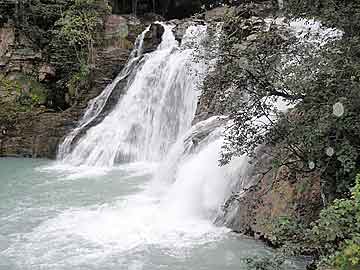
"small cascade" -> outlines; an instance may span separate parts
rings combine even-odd
[[[172,26],[162,24],[165,30],[161,42],[157,50],[143,56],[142,65],[137,69],[134,77],[128,86],[126,94],[104,120],[99,124],[87,130],[86,134],[79,140],[73,150],[69,151],[71,143],[81,130],[98,116],[116,82],[125,78],[140,53],[142,40],[140,36],[138,48],[127,66],[113,83],[97,98],[91,103],[83,119],[77,128],[66,138],[59,151],[59,157],[64,162],[74,165],[82,165],[102,167],[110,167],[117,163],[132,161],[159,161],[163,159],[171,146],[178,138],[182,134],[190,128],[196,108],[198,93],[198,86],[201,82],[205,73],[206,67],[202,61],[194,61],[194,50],[202,50],[201,42],[206,36],[206,26],[189,26],[179,46],[172,31]]]
[[[91,127],[77,142],[73,150],[69,152],[63,151],[62,161],[75,166],[83,165],[97,167],[111,167],[118,163],[135,162],[160,162],[158,168],[152,175],[151,180],[141,196],[148,196],[154,199],[154,207],[169,219],[175,220],[175,225],[184,218],[209,224],[222,214],[222,207],[248,166],[246,157],[234,159],[225,166],[219,167],[220,154],[223,143],[223,133],[228,121],[224,116],[213,117],[191,126],[195,113],[199,94],[198,90],[206,73],[216,62],[216,57],[211,59],[205,65],[204,60],[207,31],[207,26],[189,26],[180,44],[176,41],[173,31],[173,26],[162,24],[164,31],[161,42],[156,50],[142,56],[141,65],[131,66],[141,54],[141,42],[143,37],[139,38],[138,47],[119,78],[125,79],[131,68],[133,75],[126,89],[127,91],[110,113],[98,124]],[[105,106],[107,94],[103,94],[93,101],[99,103],[94,110],[91,103],[83,119],[93,119],[99,115],[99,106]],[[64,145],[72,141],[91,120],[80,122],[79,127],[65,140]],[[219,41],[221,25],[214,34],[215,40],[213,45]],[[111,92],[116,81],[105,90]],[[211,54],[217,54],[212,50]]]
[[[138,161],[153,162],[160,162],[145,192],[151,197],[156,196],[162,212],[177,220],[185,217],[214,221],[221,213],[221,207],[225,202],[247,165],[247,158],[236,158],[229,164],[220,168],[219,161],[223,138],[224,127],[227,123],[227,117],[221,116],[213,117],[191,126],[195,113],[199,94],[198,87],[202,82],[207,71],[216,64],[216,57],[210,58],[206,66],[204,62],[206,49],[203,44],[207,35],[207,26],[189,26],[180,44],[176,41],[173,31],[173,26],[162,24],[164,31],[161,42],[156,51],[142,56],[141,65],[133,67],[141,53],[141,43],[147,30],[139,37],[138,45],[124,70],[114,82],[97,98],[90,104],[82,122],[66,139],[62,147],[69,144],[89,122],[96,118],[117,81],[124,79],[132,68],[134,76],[128,83],[127,91],[114,108],[100,123],[88,129],[85,135],[81,137],[71,152],[62,151],[62,160],[68,164],[101,167],[111,167],[117,163]],[[215,49],[221,34],[221,24],[214,34],[215,41],[211,47]],[[211,50],[212,55],[216,55],[215,50]]]
[[[165,208],[161,211],[176,213],[177,218],[194,217],[202,219],[215,221],[218,217],[222,215],[222,207],[234,188],[242,177],[247,172],[248,162],[247,157],[235,158],[227,165],[220,167],[219,162],[221,148],[223,144],[223,134],[227,119],[226,117],[212,117],[204,121],[200,122],[195,125],[175,143],[155,174],[149,188],[152,194],[155,193],[164,194],[161,200],[161,205]]]
[[[108,100],[112,93],[115,88],[121,81],[126,80],[129,75],[136,67],[142,57],[142,53],[144,38],[146,34],[149,31],[150,27],[149,25],[139,36],[136,40],[134,48],[130,55],[128,62],[118,76],[114,79],[112,83],[107,86],[101,94],[90,101],[86,110],[85,113],[75,129],[70,132],[60,146],[59,146],[57,159],[62,160],[70,153],[72,148],[72,144],[75,138],[95,120],[102,112]]]

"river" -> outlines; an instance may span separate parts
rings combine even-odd
[[[162,199],[165,194],[148,191],[153,188],[148,185],[156,165],[136,163],[119,166],[110,170],[96,170],[89,168],[76,168],[66,167],[47,160],[19,159],[0,159],[0,270],[117,270],[128,269],[132,270],[179,269],[197,270],[246,269],[242,259],[253,256],[269,255],[272,251],[261,243],[234,233],[223,227],[216,227],[209,219],[192,216],[185,217],[171,212],[171,208]]]

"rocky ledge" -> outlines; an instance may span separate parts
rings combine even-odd
[[[30,42],[27,37],[18,33],[15,27],[11,23],[3,25],[0,29],[0,79],[3,83],[0,89],[0,156],[55,158],[58,145],[64,136],[74,127],[84,111],[89,100],[100,94],[103,89],[112,81],[124,66],[134,45],[136,38],[145,28],[149,24],[160,19],[160,16],[152,15],[139,18],[129,15],[111,15],[106,18],[105,23],[104,39],[101,46],[96,49],[95,62],[90,71],[89,80],[80,87],[80,91],[71,97],[64,97],[71,106],[65,110],[50,109],[44,105],[23,109],[16,109],[15,100],[18,96],[15,90],[13,93],[6,89],[8,84],[20,85],[21,89],[28,88],[28,92],[38,88],[46,93],[52,86],[53,80],[57,75],[55,70],[44,53]],[[144,46],[148,52],[154,50],[161,39],[161,28],[153,27],[145,39]]]

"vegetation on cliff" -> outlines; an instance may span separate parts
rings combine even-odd
[[[260,145],[266,145],[265,151],[271,158],[271,165],[264,173],[283,167],[293,174],[312,173],[319,175],[323,208],[318,219],[309,224],[297,216],[285,216],[269,221],[271,232],[267,237],[276,246],[282,246],[282,250],[291,255],[313,255],[318,261],[318,267],[334,267],[338,269],[357,269],[360,263],[360,177],[355,175],[360,171],[360,41],[360,9],[358,1],[300,0],[289,0],[284,3],[286,15],[290,18],[297,17],[315,17],[326,25],[343,30],[343,35],[314,42],[308,42],[294,37],[285,26],[263,20],[250,3],[240,5],[237,15],[225,17],[224,31],[226,36],[222,41],[218,67],[207,79],[204,86],[204,94],[217,98],[216,111],[229,115],[233,123],[227,131],[225,144],[221,162],[225,164],[235,156],[246,154],[251,157],[256,157]],[[45,55],[46,60],[57,70],[52,81],[40,84],[32,74],[6,74],[0,76],[0,89],[2,94],[0,104],[1,125],[15,120],[14,114],[45,106],[61,111],[75,103],[83,83],[86,82],[93,64],[96,48],[101,42],[105,16],[110,14],[110,8],[106,1],[100,0],[43,1],[31,0],[1,7],[0,24],[11,23],[15,24],[17,37],[24,35],[31,41],[31,45]],[[155,11],[171,17],[182,16],[218,4],[222,1],[183,1],[189,9],[175,16],[176,9],[173,1],[110,1],[119,12]],[[277,269],[284,262],[280,259],[270,263],[249,260],[254,269]],[[280,101],[287,106],[286,111],[279,106]]]
[[[98,45],[103,29],[104,18],[111,10],[106,1],[100,0],[78,0],[66,1],[58,0],[49,2],[47,1],[34,0],[30,1],[9,2],[9,4],[1,6],[0,10],[3,15],[0,24],[12,25],[15,29],[15,43],[13,46],[20,47],[16,50],[32,50],[36,51],[41,59],[47,61],[49,68],[55,77],[50,81],[46,81],[47,93],[47,100],[45,105],[56,110],[61,109],[65,109],[74,102],[72,93],[76,92],[73,88],[76,78],[78,78],[80,73],[83,75],[84,66],[89,67],[93,61],[92,57],[96,46]],[[36,80],[36,76],[30,71],[22,71],[25,76],[31,76]],[[9,71],[5,71],[7,77]],[[28,43],[24,43],[25,38]]]
[[[358,37],[328,39],[326,44],[322,42],[305,42],[294,37],[279,25],[269,25],[270,30],[266,29],[264,22],[256,21],[247,27],[248,34],[242,29],[238,29],[238,18],[229,18],[225,29],[231,37],[224,40],[222,46],[221,71],[217,75],[223,77],[212,76],[207,83],[212,86],[220,80],[223,88],[228,88],[223,99],[234,125],[228,128],[227,140],[223,153],[223,163],[227,163],[234,155],[244,155],[255,156],[259,145],[265,144],[278,146],[270,149],[274,167],[286,166],[293,171],[320,171],[323,182],[323,191],[327,201],[344,194],[354,184],[353,180],[360,167],[358,151],[360,144],[359,138],[360,114],[359,108],[360,100],[359,89],[360,83],[359,52]],[[284,113],[284,105],[288,107]]]
[[[323,263],[336,269],[356,269],[359,265],[359,250],[360,244],[357,217],[357,187],[351,192],[355,185],[356,174],[360,171],[360,158],[359,154],[360,142],[360,74],[359,19],[360,9],[358,1],[294,1],[284,2],[288,18],[301,17],[316,18],[322,21],[324,25],[335,27],[343,31],[341,36],[339,32],[322,37],[301,36],[296,38],[285,24],[263,20],[260,16],[254,17],[256,11],[245,6],[235,16],[230,14],[226,17],[224,28],[226,38],[222,39],[220,61],[219,67],[207,79],[204,86],[204,93],[214,96],[218,101],[215,106],[210,105],[215,112],[229,114],[233,124],[228,128],[221,161],[224,165],[235,156],[246,155],[257,158],[260,146],[267,146],[260,149],[271,159],[270,167],[264,169],[263,174],[279,168],[286,167],[289,174],[299,175],[313,173],[319,176],[321,197],[323,209],[318,220],[314,220],[312,224],[304,222],[303,215],[278,217],[272,221],[273,227],[266,237],[277,246],[292,247],[293,254],[302,254],[313,255]],[[264,264],[260,262],[250,261],[260,269],[276,269],[278,264]],[[292,177],[296,181],[302,181],[301,177]]]
[[[82,84],[87,81],[91,66],[94,62],[95,49],[101,42],[101,36],[103,32],[104,17],[110,13],[111,9],[104,0],[75,0],[55,23],[54,28],[52,32],[53,38],[50,44],[51,50],[51,62],[56,68],[61,77],[59,79],[57,83],[60,87],[68,89],[67,101],[71,103],[78,96],[79,88]]]
[[[344,270],[359,269],[360,265],[360,174],[356,178],[356,184],[351,193],[351,197],[344,199],[336,199],[320,212],[319,219],[308,226],[304,225],[301,220],[293,219],[289,217],[283,217],[272,222],[273,237],[271,240],[276,244],[281,244],[281,253],[289,255],[299,255],[306,254],[315,256],[319,259],[318,263],[318,269],[328,269],[332,267],[336,269]]]

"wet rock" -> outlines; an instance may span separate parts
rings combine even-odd
[[[4,57],[11,47],[12,46],[14,45],[15,41],[15,28],[11,26],[6,26],[1,28],[0,29],[0,60],[3,56]]]
[[[252,34],[248,36],[247,36],[246,40],[250,42],[251,42],[255,41],[258,37],[258,35],[256,34]]]
[[[164,33],[164,27],[160,24],[156,23],[152,23],[149,30],[146,34],[144,38],[143,50],[145,54],[146,53],[154,51],[161,42],[163,33]]]
[[[178,42],[181,42],[182,39],[185,34],[188,27],[193,24],[191,21],[189,21],[183,22],[178,20],[174,20],[171,22],[176,24],[176,25],[173,29],[173,31],[175,38]]]
[[[45,64],[41,66],[39,70],[39,74],[38,77],[40,82],[47,81],[48,81],[55,77],[56,73],[55,74],[55,69],[52,65],[48,64]]]
[[[268,170],[271,166],[271,157],[265,153],[273,151],[267,147],[264,147],[259,150],[252,166],[248,174],[247,179],[251,184],[239,193],[234,193],[225,204],[225,214],[219,222],[224,224],[235,231],[251,235],[256,235],[259,239],[268,240],[272,239],[271,222],[285,216],[296,218],[300,218],[305,224],[309,224],[317,218],[322,205],[320,189],[320,176],[316,172],[308,173],[291,173],[287,167],[283,166],[277,169]]]

